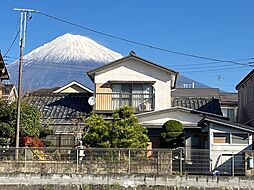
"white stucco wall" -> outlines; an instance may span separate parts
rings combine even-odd
[[[226,162],[229,161],[227,164],[233,164],[228,160],[232,159],[232,154],[234,154],[234,157],[235,161],[238,160],[238,163],[243,158],[241,153],[240,152],[244,150],[251,150],[252,140],[252,135],[249,133],[245,131],[237,129],[229,128],[224,126],[220,126],[210,123],[209,137],[210,143],[210,157],[212,166],[212,170],[219,167]],[[249,135],[248,144],[240,144],[222,143],[214,143],[213,140],[213,134],[216,133],[248,133]],[[237,167],[237,163],[235,163],[235,168]],[[224,155],[228,153],[228,156]]]
[[[155,125],[162,126],[166,121],[171,120],[177,120],[181,122],[184,126],[193,125],[197,125],[197,123],[201,120],[202,116],[185,112],[181,111],[168,111],[163,113],[157,114],[159,113],[150,114],[146,116],[138,116],[139,123],[143,125],[149,125],[153,126]]]
[[[155,110],[159,110],[166,109],[171,107],[171,76],[170,74],[143,63],[141,63],[135,60],[128,60],[119,64],[115,67],[106,69],[101,72],[97,72],[94,78],[94,82],[97,84],[103,84],[107,82],[108,81],[156,81],[153,85],[155,94]]]

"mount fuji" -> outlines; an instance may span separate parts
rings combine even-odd
[[[23,87],[24,91],[31,91],[44,88],[60,87],[74,80],[92,89],[93,89],[93,85],[90,79],[86,74],[86,72],[100,66],[121,58],[124,56],[107,48],[99,44],[87,37],[78,35],[74,35],[67,33],[42,46],[35,49],[26,55],[24,56],[23,71]],[[8,70],[11,78],[10,82],[17,84],[18,76],[18,63],[17,61],[8,66]],[[178,86],[182,86],[182,82],[189,84],[193,82],[193,80],[180,76],[181,80]],[[201,87],[205,88],[209,87],[195,81],[194,80],[196,88]]]
[[[49,88],[62,86],[74,80],[75,80],[91,88],[94,86],[86,74],[87,71],[95,68],[118,59],[122,57],[122,55],[107,48],[84,36],[74,35],[67,33],[42,46],[35,49],[26,55],[24,56],[23,71],[23,89],[31,91],[41,88]],[[18,77],[18,66],[17,61],[8,66],[8,69],[12,83],[17,83]]]

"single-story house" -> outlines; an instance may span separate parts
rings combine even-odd
[[[169,109],[137,114],[138,119],[141,124],[148,129],[150,138],[153,146],[155,148],[160,146],[160,138],[161,128],[164,123],[169,120],[175,120],[179,121],[183,124],[185,137],[184,138],[185,145],[184,150],[184,162],[185,166],[191,168],[191,172],[195,167],[199,173],[201,169],[204,172],[210,173],[215,170],[223,170],[224,173],[230,171],[225,171],[225,164],[232,161],[232,155],[237,156],[238,160],[235,158],[235,166],[243,163],[243,156],[239,156],[243,150],[252,150],[252,136],[254,129],[250,127],[229,121],[228,118],[223,116],[198,110],[180,107],[174,107]]]

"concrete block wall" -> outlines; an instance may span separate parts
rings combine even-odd
[[[5,174],[1,173],[0,176],[0,189],[18,189],[22,189],[24,186],[26,190],[33,189],[33,190],[45,188],[43,189],[70,189],[74,190],[83,189],[88,186],[99,187],[107,185],[112,185],[110,186],[118,185],[119,189],[162,189],[186,189],[190,190],[199,189],[207,190],[228,189],[247,189],[251,190],[254,189],[254,178],[250,177],[230,177],[198,176],[178,176],[156,175],[147,175],[143,174],[137,175],[110,174],[106,175],[93,175],[85,174],[87,175],[77,174],[49,174],[19,173]]]

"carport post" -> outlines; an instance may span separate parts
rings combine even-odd
[[[131,171],[131,153],[129,148],[128,150],[128,172],[130,175]]]
[[[180,170],[180,175],[182,175],[182,149],[178,149],[180,150],[180,160],[179,158],[180,164],[179,168]]]
[[[27,160],[27,146],[25,146],[24,153],[24,160],[25,164],[24,162],[25,169],[25,173],[26,172]]]
[[[77,146],[76,153],[76,172],[78,172],[78,168],[79,160],[79,148]]]
[[[232,152],[232,176],[234,176],[234,154]]]

